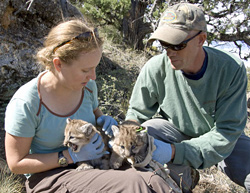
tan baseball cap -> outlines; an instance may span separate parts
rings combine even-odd
[[[196,5],[188,3],[179,3],[177,4],[167,8],[163,13],[158,27],[156,30],[149,39],[147,43],[151,43],[155,40],[160,40],[166,42],[170,44],[177,45],[184,41],[185,39],[192,30],[202,31],[206,32],[207,30],[207,26],[204,14],[203,9],[199,7]]]

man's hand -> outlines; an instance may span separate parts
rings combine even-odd
[[[161,140],[154,139],[154,145],[156,146],[156,150],[154,151],[152,156],[153,160],[157,161],[163,165],[167,163],[171,160],[172,154],[172,149],[171,144],[160,141]]]

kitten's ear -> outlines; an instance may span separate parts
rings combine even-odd
[[[147,142],[147,127],[145,127],[141,126],[137,128],[136,131],[137,137],[143,141],[143,142]]]
[[[141,126],[137,128],[136,130],[137,134],[139,132],[147,132],[147,128],[142,126]]]
[[[145,143],[147,143],[147,139],[148,141],[147,136],[147,132],[139,132],[138,134],[137,132],[137,137],[140,139]]]
[[[66,122],[67,124],[71,122],[72,120],[69,118],[67,118]]]
[[[80,127],[80,130],[87,135],[90,135],[92,133],[93,129],[93,125],[90,123],[88,123]]]
[[[119,135],[119,127],[115,125],[112,125],[111,128],[113,132],[115,138],[116,137]]]

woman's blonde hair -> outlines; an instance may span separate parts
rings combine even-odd
[[[103,42],[102,37],[101,39],[96,31],[93,27],[88,27],[86,23],[82,20],[78,19],[73,19],[68,21],[63,22],[51,29],[44,43],[44,47],[38,50],[36,57],[37,57],[37,61],[47,69],[53,70],[53,59],[56,57],[67,63],[77,58],[80,52],[86,51],[86,53],[91,51],[102,46]],[[86,36],[84,38],[75,38],[81,34]]]

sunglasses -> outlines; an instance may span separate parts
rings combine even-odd
[[[92,31],[88,31],[80,34],[76,36],[69,40],[65,41],[58,45],[53,49],[53,54],[55,54],[56,50],[66,44],[68,44],[72,42],[74,40],[82,40],[89,41],[91,40],[93,36],[99,37],[98,29],[96,28]]]
[[[184,41],[177,45],[167,44],[165,42],[161,42],[160,40],[160,43],[163,49],[167,50],[168,49],[174,50],[175,51],[179,51],[183,49],[187,46],[187,43],[193,39],[201,33],[203,31],[199,31],[197,34],[190,38]]]

